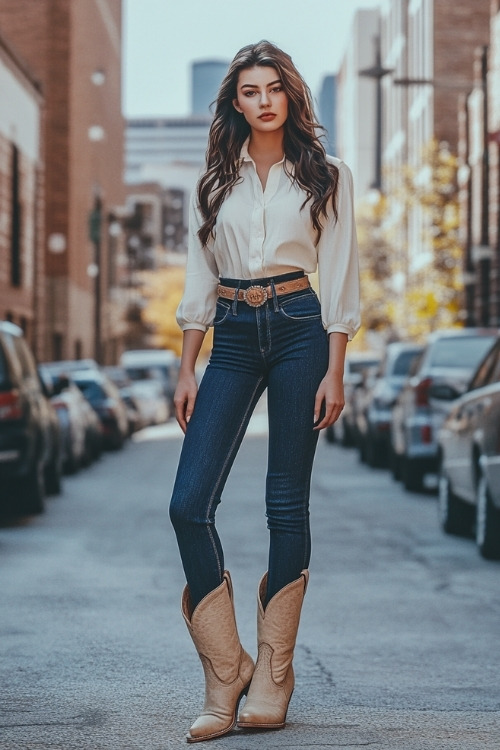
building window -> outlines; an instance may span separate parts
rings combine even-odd
[[[63,359],[63,338],[62,334],[55,332],[52,337],[52,346],[53,360],[58,361]]]
[[[77,360],[82,359],[82,342],[79,338],[74,341],[74,359]]]
[[[20,186],[19,153],[17,148],[13,143],[12,148],[11,157],[11,283],[13,287],[21,287],[21,219]]]

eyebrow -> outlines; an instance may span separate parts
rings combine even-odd
[[[240,87],[243,89],[244,88],[260,88],[256,85],[252,84],[244,84]],[[271,82],[267,84],[267,86],[271,86],[276,84],[278,83],[282,83],[281,79],[277,79],[277,80]]]

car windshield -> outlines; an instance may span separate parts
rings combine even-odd
[[[82,392],[89,402],[94,402],[99,401],[106,397],[104,390],[98,382],[89,380],[75,380],[76,384]]]
[[[451,338],[445,338],[438,341],[434,347],[430,359],[430,366],[437,368],[441,367],[456,368],[468,368],[476,366],[491,346],[494,340],[494,336],[476,336],[459,336]]]
[[[349,361],[349,371],[352,375],[352,373],[362,373],[365,369],[369,367],[376,366],[380,363],[378,359],[372,359],[374,360],[369,360]]]
[[[394,362],[392,371],[392,375],[397,376],[404,376],[408,374],[411,366],[413,362],[420,352],[420,350],[408,350],[400,353],[396,358]]]

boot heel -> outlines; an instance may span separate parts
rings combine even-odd
[[[206,596],[192,612],[188,587],[185,588],[182,599],[182,613],[191,636],[200,657],[205,675],[205,704],[201,714],[191,727],[186,737],[188,743],[199,742],[221,736],[231,731],[235,727],[240,699],[248,692],[254,668],[253,660],[243,649],[238,635],[235,618],[230,574],[225,570],[222,584]]]
[[[238,726],[245,729],[278,729],[285,726],[288,709],[294,688],[293,656],[302,605],[308,581],[308,570],[303,570],[299,578],[278,591],[268,603],[265,609],[263,605],[267,589],[267,573],[261,580],[258,593],[257,629],[258,633],[258,658],[247,699],[238,717]]]

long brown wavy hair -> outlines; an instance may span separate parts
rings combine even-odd
[[[293,166],[293,171],[288,173],[291,180],[302,188],[307,195],[302,208],[310,201],[311,220],[319,241],[322,228],[322,217],[326,218],[329,202],[337,220],[336,199],[339,175],[338,168],[327,162],[325,150],[316,134],[321,127],[316,121],[313,110],[311,92],[294,65],[290,56],[269,41],[263,40],[256,44],[243,47],[235,56],[221,85],[217,96],[215,113],[209,134],[209,140],[206,156],[206,170],[199,182],[197,190],[198,201],[204,221],[197,234],[204,246],[215,233],[215,222],[221,205],[229,191],[239,181],[240,154],[242,146],[250,133],[250,127],[242,114],[236,111],[232,101],[237,98],[237,85],[241,71],[257,66],[271,67],[277,70],[288,99],[288,115],[284,125],[284,155]]]

